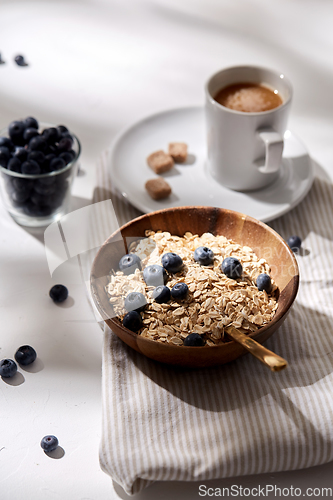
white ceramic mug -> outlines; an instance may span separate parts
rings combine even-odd
[[[263,188],[275,180],[282,165],[283,137],[286,130],[292,95],[292,88],[290,83],[283,74],[264,68],[252,66],[238,66],[224,69],[213,75],[208,81],[205,88],[206,94],[206,110],[208,169],[210,173],[218,182],[231,189],[242,191],[247,191]],[[271,110],[260,112],[245,112],[233,110],[219,104],[214,98],[219,90],[230,85],[244,82],[262,84],[278,92],[283,101],[281,105]]]

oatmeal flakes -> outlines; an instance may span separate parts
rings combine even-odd
[[[177,302],[171,299],[168,303],[159,304],[152,299],[153,287],[147,287],[143,279],[142,271],[138,269],[133,274],[126,276],[120,271],[110,273],[108,284],[105,289],[115,313],[121,317],[126,313],[124,309],[124,299],[129,292],[140,292],[147,297],[147,306],[142,314],[143,326],[138,335],[160,342],[181,346],[189,333],[197,333],[202,335],[206,345],[211,346],[230,341],[224,335],[224,329],[230,325],[246,333],[254,332],[272,319],[278,306],[277,302],[278,290],[272,279],[272,293],[260,292],[256,286],[256,277],[262,273],[270,274],[270,268],[265,259],[259,258],[250,247],[241,245],[222,236],[215,236],[210,233],[205,233],[200,237],[187,231],[183,237],[164,232],[147,230],[144,238],[130,244],[129,251],[140,256],[143,270],[147,265],[156,264],[161,265],[161,256],[167,252],[174,252],[183,259],[183,268],[176,274],[169,274],[167,285],[170,289],[177,283],[182,282],[187,284],[189,291],[186,300]],[[237,258],[243,266],[243,277],[237,280],[227,278],[220,269],[223,259],[229,256]],[[209,266],[201,266],[193,259],[193,251],[200,246],[208,246],[214,253],[214,263]]]

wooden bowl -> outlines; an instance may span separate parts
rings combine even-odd
[[[242,245],[250,246],[259,258],[265,258],[271,268],[271,275],[279,289],[278,308],[272,320],[250,336],[261,344],[272,335],[284,321],[296,296],[299,283],[298,265],[292,251],[286,243],[275,231],[265,224],[249,216],[234,211],[218,208],[217,207],[181,207],[162,210],[141,216],[126,224],[108,238],[99,251],[94,261],[91,273],[91,289],[93,299],[98,310],[106,323],[120,339],[137,351],[159,362],[195,368],[214,366],[232,361],[246,353],[245,349],[234,341],[216,346],[188,347],[165,344],[144,338],[123,327],[121,323],[114,315],[105,290],[111,269],[117,270],[120,258],[126,253],[131,242],[143,238],[147,229],[167,231],[175,235],[182,236],[188,231],[199,236],[206,232],[227,237]]]

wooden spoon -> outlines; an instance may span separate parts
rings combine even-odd
[[[227,334],[234,340],[240,344],[248,351],[273,371],[279,371],[285,368],[288,364],[286,360],[278,355],[269,350],[244,333],[239,332],[236,328],[232,327],[228,327],[226,330]]]

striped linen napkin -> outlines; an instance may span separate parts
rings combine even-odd
[[[331,394],[333,383],[333,338],[332,334],[333,312],[333,187],[330,182],[317,176],[310,192],[304,201],[289,213],[270,224],[284,239],[298,233],[303,240],[303,252],[297,256],[301,277],[299,293],[288,317],[278,332],[267,341],[265,345],[288,360],[289,365],[286,370],[276,373],[271,372],[249,354],[228,365],[194,371],[162,366],[131,349],[114,335],[108,327],[104,326],[102,438],[100,448],[100,465],[130,495],[137,493],[156,480],[177,480],[181,481],[204,480],[305,468],[333,460],[333,400]],[[140,213],[119,196],[107,174],[107,152],[99,162],[97,173],[98,186],[95,191],[95,203],[111,197],[120,226]]]

